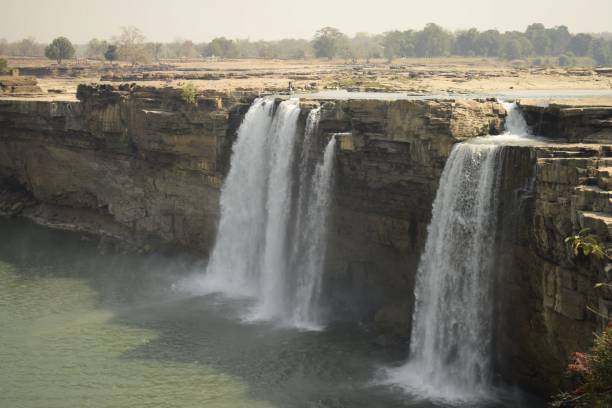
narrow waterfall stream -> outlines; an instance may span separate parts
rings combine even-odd
[[[493,267],[494,249],[497,226],[498,194],[500,185],[502,149],[507,144],[530,144],[527,126],[515,104],[505,104],[507,111],[506,130],[503,135],[477,138],[455,145],[445,166],[435,199],[426,243],[417,274],[415,289],[415,302],[409,362],[400,369],[389,370],[390,382],[404,387],[410,391],[430,398],[456,402],[466,402],[489,397],[492,384],[492,339],[494,323],[493,286],[495,274]]]
[[[311,181],[310,191],[303,195],[298,205],[301,210],[297,220],[296,236],[293,256],[295,269],[297,278],[295,304],[292,318],[293,324],[299,327],[314,328],[321,320],[317,306],[320,294],[322,274],[326,248],[326,223],[330,201],[335,154],[336,139],[332,137],[324,150],[323,161],[317,163]]]
[[[195,281],[196,291],[201,293],[220,292],[229,296],[243,296],[256,298],[256,304],[244,318],[248,320],[276,320],[288,325],[310,329],[320,328],[320,318],[317,312],[317,302],[325,253],[326,219],[329,205],[335,155],[335,138],[331,139],[322,153],[315,141],[320,110],[315,109],[310,112],[307,120],[303,143],[299,144],[297,124],[300,113],[299,100],[282,101],[275,110],[273,99],[258,99],[253,103],[240,127],[233,151],[230,170],[221,193],[221,217],[216,240],[205,274]]]

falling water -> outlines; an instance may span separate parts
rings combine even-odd
[[[259,284],[256,280],[260,269],[261,255],[264,246],[263,237],[266,226],[266,207],[270,154],[268,136],[271,130],[273,119],[274,101],[270,99],[256,99],[247,113],[238,131],[237,139],[233,147],[231,166],[221,192],[220,205],[221,215],[215,242],[204,278],[196,282],[200,290],[214,292],[218,291],[235,296],[256,295],[259,290]]]
[[[319,119],[319,110],[312,110],[308,116],[304,138],[299,155],[296,160],[297,126],[300,110],[298,100],[283,101],[274,112],[274,102],[270,99],[258,99],[251,106],[238,132],[237,140],[234,144],[230,170],[221,193],[221,217],[216,240],[206,272],[196,283],[200,293],[220,292],[230,296],[245,296],[255,298],[257,302],[246,318],[254,320],[273,319],[304,328],[317,328],[319,323],[316,305],[321,282],[321,274],[325,253],[325,229],[333,169],[335,139],[331,139],[324,152],[322,160],[317,162],[315,135]]]
[[[391,382],[428,397],[454,401],[468,401],[489,396],[492,379],[491,354],[494,318],[493,314],[492,289],[495,274],[492,270],[498,205],[497,196],[500,184],[501,155],[504,144],[524,142],[528,128],[515,104],[507,104],[508,113],[505,135],[479,138],[455,145],[445,166],[433,206],[432,217],[423,256],[418,270],[415,288],[415,307],[410,348],[411,359],[404,367],[390,371]]]
[[[297,237],[296,241],[298,250],[294,252],[294,256],[297,274],[296,301],[292,320],[296,326],[315,328],[320,320],[317,307],[321,284],[321,278],[326,247],[326,224],[328,213],[335,155],[335,148],[336,140],[333,136],[329,141],[325,149],[322,162],[316,165],[309,194],[305,196],[306,205],[301,206],[304,210],[298,220]]]
[[[260,300],[258,307],[252,317],[256,319],[268,319],[283,315],[287,307],[285,275],[289,265],[287,256],[288,252],[288,222],[290,218],[292,191],[292,167],[296,135],[297,122],[300,111],[297,100],[289,100],[281,103],[275,115],[268,146],[270,167],[268,178],[265,226],[263,257],[259,276]],[[259,223],[258,219],[252,222]],[[232,256],[240,256],[239,253]]]

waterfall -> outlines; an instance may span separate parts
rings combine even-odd
[[[477,138],[455,145],[444,168],[434,203],[426,244],[418,270],[415,286],[415,306],[410,347],[410,361],[400,369],[389,370],[390,382],[431,398],[437,398],[449,401],[467,401],[488,397],[492,381],[492,338],[494,321],[492,296],[495,273],[492,269],[496,234],[498,204],[497,199],[500,183],[501,161],[503,146],[512,143],[527,143],[528,128],[515,104],[505,104],[508,111],[504,135]]]
[[[294,324],[299,327],[314,328],[320,320],[317,307],[321,284],[321,280],[326,247],[326,224],[330,200],[336,140],[333,136],[329,141],[325,149],[322,162],[317,164],[312,179],[312,183],[309,193],[304,195],[305,204],[300,206],[302,210],[299,217],[296,230],[297,234],[294,256],[297,273],[296,298],[296,306],[294,310],[292,319]]]
[[[320,325],[317,305],[326,246],[326,222],[332,184],[335,146],[335,138],[331,139],[323,152],[318,152],[316,138],[320,110],[314,108],[309,114],[302,144],[298,143],[298,119],[300,114],[299,101],[295,99],[281,102],[274,111],[274,100],[262,98],[253,103],[238,131],[237,139],[233,147],[230,169],[221,192],[221,216],[216,239],[205,274],[186,284],[197,293],[219,292],[231,297],[250,297],[256,300],[255,305],[245,317],[249,320],[273,319],[294,326],[315,329]]]
[[[261,255],[264,246],[263,237],[266,227],[266,208],[270,153],[268,136],[272,128],[274,101],[270,99],[256,99],[249,109],[238,131],[237,138],[232,151],[231,166],[221,192],[220,204],[221,214],[216,238],[204,278],[195,282],[202,291],[222,292],[231,296],[255,296],[258,292],[259,284],[256,280],[260,269]]]
[[[286,310],[288,300],[285,296],[285,274],[289,266],[288,253],[288,222],[290,218],[292,194],[292,168],[298,116],[300,112],[297,100],[289,100],[281,103],[275,116],[268,144],[270,168],[266,197],[266,221],[265,232],[262,238],[264,243],[262,264],[259,275],[260,301],[255,312],[252,317],[256,319],[269,319],[277,316]],[[259,223],[258,219],[252,222]],[[237,253],[232,256],[241,256]]]

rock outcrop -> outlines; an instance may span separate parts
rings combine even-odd
[[[238,94],[229,95],[212,93],[199,97],[197,107],[184,102],[178,89],[79,87],[79,102],[45,102],[6,100],[0,102],[0,175],[23,186],[41,204],[25,210],[25,215],[53,225],[86,230],[116,237],[138,245],[151,239],[205,252],[213,240],[218,214],[218,195],[224,169],[223,157],[227,157],[233,135],[252,99]]]
[[[612,106],[585,106],[577,107],[569,105],[553,104],[544,106],[531,104],[521,104],[527,123],[533,128],[535,134],[541,135],[556,140],[575,143],[612,143]]]
[[[25,96],[38,95],[42,94],[42,90],[37,84],[37,78],[30,76],[0,76],[0,96]]]

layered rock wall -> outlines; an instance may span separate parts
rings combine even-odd
[[[38,204],[23,209],[25,215],[45,223],[66,228],[81,229],[115,237],[140,245],[152,239],[206,252],[213,241],[218,214],[219,189],[225,165],[222,160],[245,111],[253,98],[238,95],[210,94],[201,96],[196,106],[185,103],[176,89],[80,87],[79,102],[43,102],[8,100],[0,101],[0,176],[22,186],[32,194]]]
[[[529,149],[533,164],[533,197],[528,201],[527,217],[518,218],[521,231],[505,249],[510,252],[511,268],[500,285],[503,289],[507,307],[505,315],[508,325],[503,335],[505,358],[514,379],[544,391],[553,392],[560,383],[570,354],[575,351],[583,351],[589,348],[595,332],[602,328],[604,321],[601,316],[612,316],[612,292],[604,288],[595,289],[596,282],[608,282],[612,280],[610,262],[590,257],[574,257],[565,238],[576,233],[583,228],[589,228],[605,250],[611,248],[612,215],[608,182],[608,167],[611,160],[609,146],[591,145],[551,145]]]
[[[322,297],[329,301],[333,318],[348,318],[370,324],[382,334],[381,342],[405,342],[409,337],[412,312],[414,277],[425,239],[440,175],[453,144],[471,137],[500,133],[506,111],[495,101],[396,101],[348,100],[323,104],[319,131],[324,138],[335,135],[340,139],[337,161],[335,198],[331,216],[325,287],[328,293]]]

